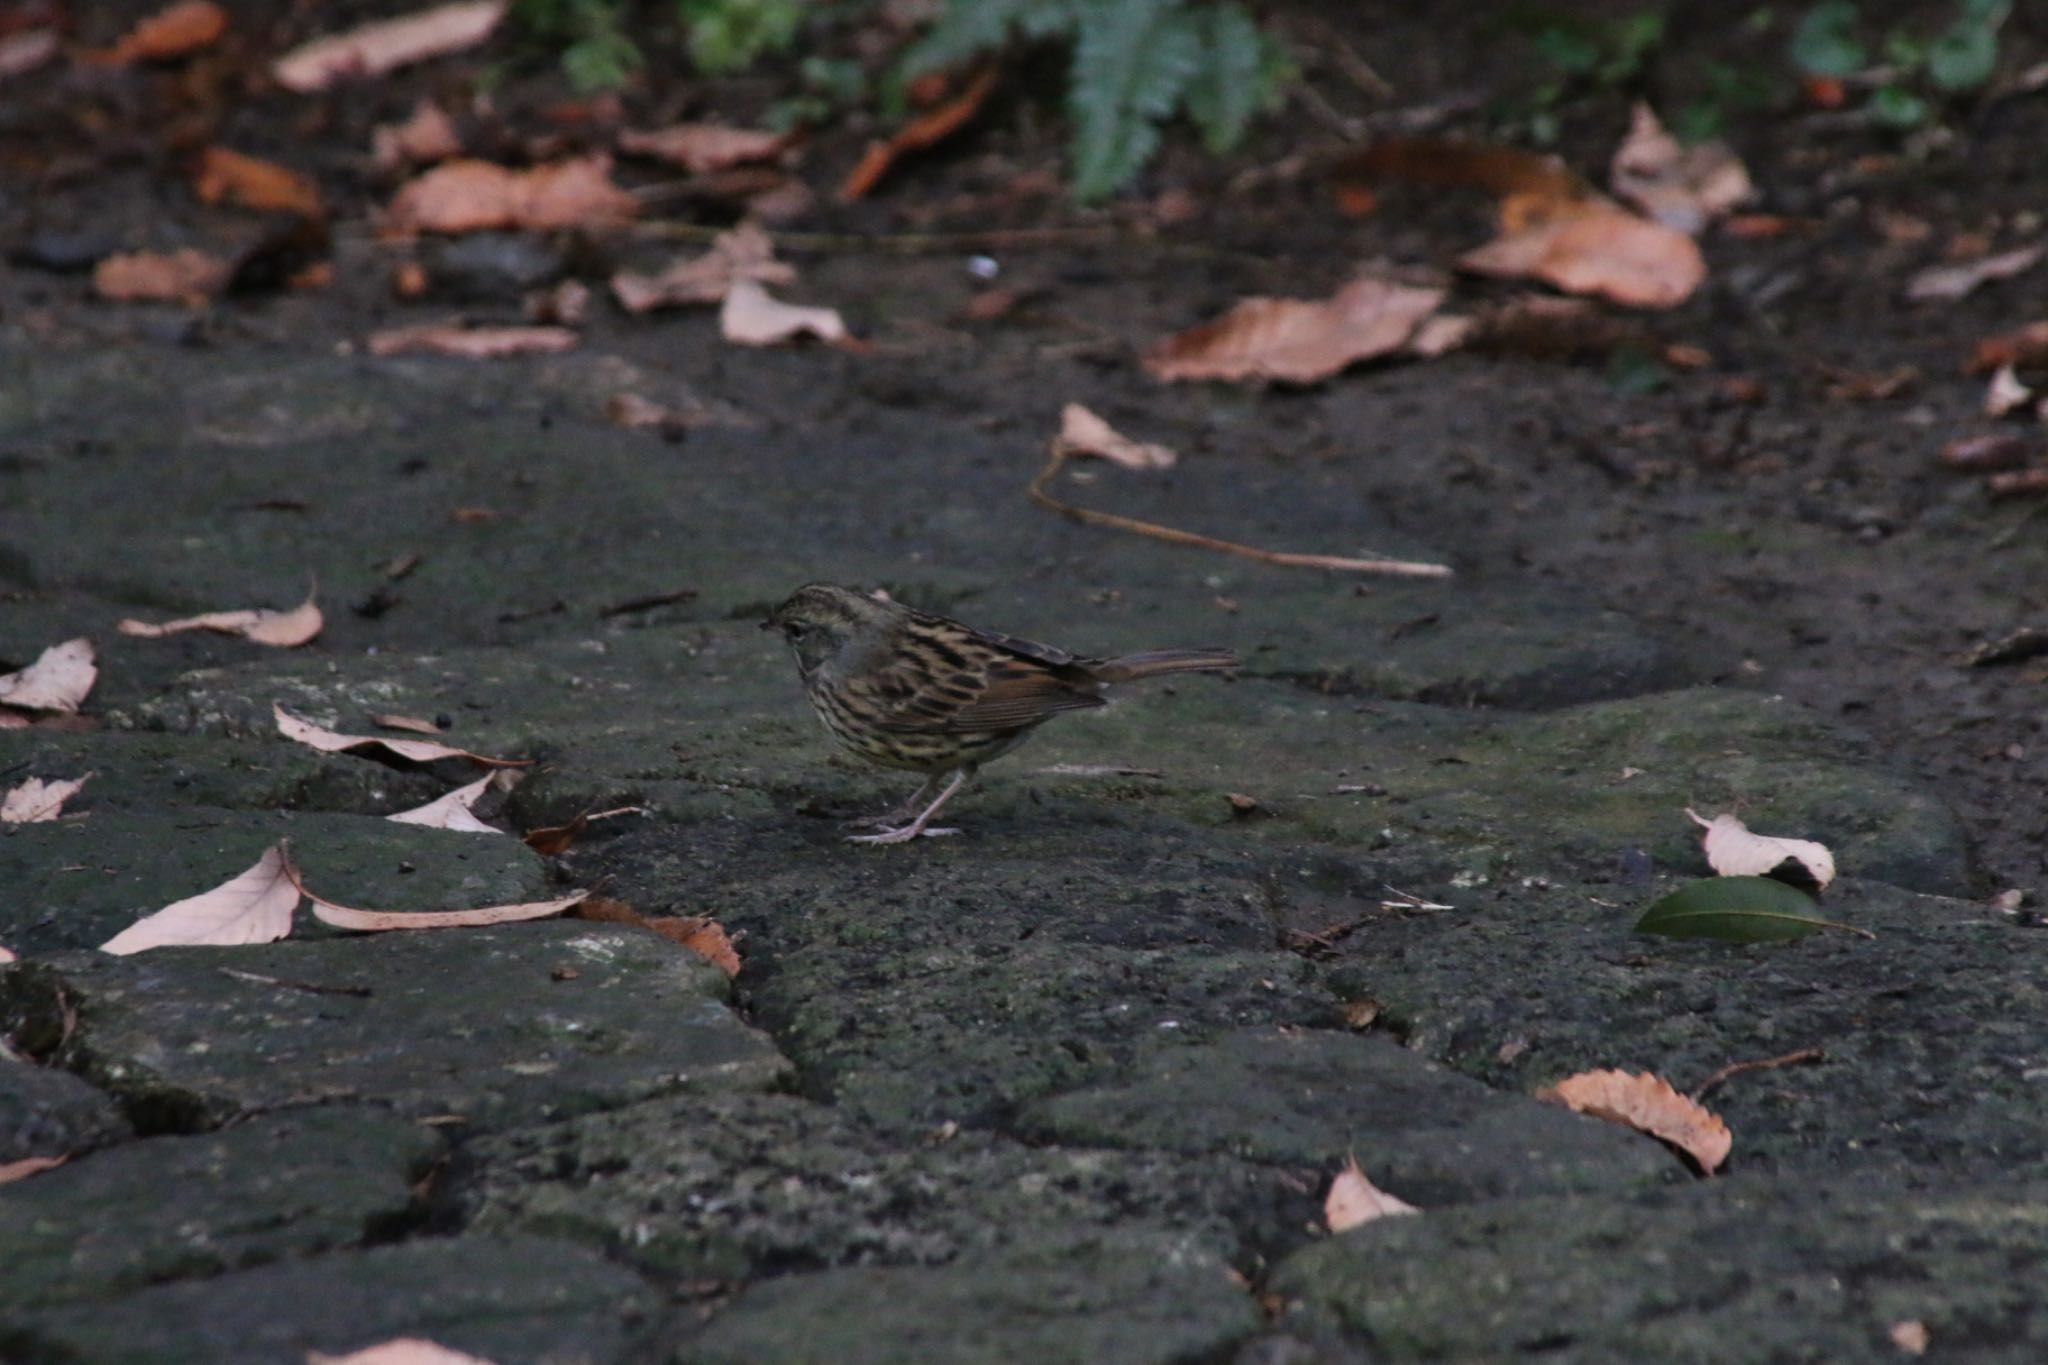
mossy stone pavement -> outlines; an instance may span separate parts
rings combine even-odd
[[[1740,665],[1523,581],[1363,582],[1248,565],[1066,523],[1022,501],[1038,432],[949,403],[913,360],[727,351],[475,364],[224,347],[39,353],[13,332],[0,371],[0,663],[82,633],[101,649],[89,730],[0,730],[4,778],[94,776],[65,821],[0,833],[0,997],[0,1162],[67,1154],[67,1163],[0,1188],[0,1358],[25,1361],[294,1362],[407,1334],[515,1362],[1331,1362],[1510,1358],[1708,1361],[1889,1359],[1900,1324],[1921,1323],[1942,1359],[2038,1361],[2048,1354],[2044,988],[2036,940],[1977,902],[1958,822],[1868,740],[1738,681]],[[958,802],[959,837],[882,850],[844,844],[840,824],[903,793],[830,749],[758,613],[799,581],[883,582],[901,597],[1080,650],[1225,643],[1247,659],[1238,677],[1177,679],[1052,726]],[[94,947],[140,914],[229,878],[282,836],[323,895],[394,910],[530,900],[595,885],[650,914],[709,914],[740,938],[736,981],[644,929],[576,920],[363,937],[302,923],[283,943],[106,956]],[[1745,947],[1639,938],[1629,927],[1650,899],[1705,870],[1684,809],[1740,806],[1754,827],[1826,839],[1845,868],[1828,913],[1874,934]],[[1380,519],[1367,470],[1228,467],[1209,457],[1145,488],[1115,484],[1143,515],[1291,546],[1457,558],[1456,537]],[[272,707],[355,731],[381,711],[447,719],[450,743],[538,762],[488,813],[515,830],[627,805],[563,855],[380,819],[467,780],[464,768],[311,753],[274,733]],[[1736,1134],[1727,1173],[1703,1182],[1655,1141],[1535,1101],[1543,1084],[1590,1066],[1653,1070],[1688,1088],[1728,1066],[1813,1048],[1817,1063],[1731,1075],[1707,1097]],[[282,652],[219,637],[123,638],[117,619],[296,600],[313,580],[330,622],[314,646]],[[1332,1237],[1320,1228],[1327,1180],[1347,1157],[1425,1211]],[[603,422],[603,398],[624,388],[731,413],[676,445]],[[1190,392],[1183,401],[1225,431],[1265,398]]]

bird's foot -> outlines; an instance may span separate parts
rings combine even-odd
[[[905,843],[921,837],[939,837],[955,835],[961,832],[957,827],[943,827],[921,826],[912,824],[886,829],[874,834],[847,836],[847,842],[875,845],[885,845]]]

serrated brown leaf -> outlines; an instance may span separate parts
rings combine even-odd
[[[1563,1104],[1577,1112],[1630,1127],[1660,1139],[1687,1154],[1704,1174],[1712,1174],[1725,1160],[1732,1147],[1732,1136],[1723,1119],[1676,1091],[1668,1082],[1647,1072],[1633,1075],[1617,1070],[1600,1070],[1573,1075],[1539,1092],[1536,1098]]]

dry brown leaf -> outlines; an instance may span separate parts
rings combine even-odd
[[[1815,841],[1756,835],[1734,814],[1721,814],[1709,820],[1688,807],[1684,813],[1704,830],[1703,847],[1710,865],[1719,876],[1769,876],[1789,860],[1804,869],[1805,875],[1796,879],[1817,891],[1825,888],[1837,873],[1831,851]]]
[[[366,346],[372,355],[389,356],[410,353],[427,353],[482,359],[537,353],[558,353],[575,347],[579,335],[569,328],[554,326],[465,327],[454,324],[424,324],[383,330],[370,335]]]
[[[292,212],[307,218],[320,218],[324,210],[319,189],[309,178],[288,168],[219,146],[210,146],[204,150],[194,181],[194,192],[207,204],[227,203],[261,211]]]
[[[2011,366],[2030,369],[2048,366],[2048,320],[2033,322],[2015,331],[1989,337],[1979,343],[1971,360],[1966,368],[1969,373],[1988,373],[2005,366]]]
[[[2048,251],[2048,246],[2037,244],[1966,262],[1930,267],[1914,275],[1906,287],[1906,298],[1917,302],[1958,300],[1984,283],[2012,277],[2031,269]]]
[[[842,184],[838,194],[842,201],[852,201],[866,196],[905,153],[932,145],[950,136],[973,117],[996,86],[997,68],[989,65],[977,73],[958,97],[913,119],[888,140],[871,142],[857,165]]]
[[[168,253],[139,252],[110,255],[97,263],[94,270],[94,289],[102,298],[120,301],[166,301],[198,306],[224,291],[233,274],[232,264],[192,247]]]
[[[46,64],[57,56],[62,48],[58,32],[53,28],[35,28],[0,37],[0,80],[25,74]]]
[[[1907,1355],[1917,1356],[1925,1354],[1932,1338],[1924,1322],[1916,1319],[1907,1319],[1893,1324],[1888,1335],[1894,1346]]]
[[[172,904],[141,919],[102,945],[100,950],[122,956],[166,945],[235,945],[272,942],[287,936],[301,895],[287,851],[281,843],[266,850],[255,865],[218,887]]]
[[[1576,1074],[1538,1093],[1537,1098],[1563,1104],[1577,1112],[1630,1127],[1665,1141],[1690,1156],[1703,1173],[1711,1174],[1723,1163],[1732,1147],[1732,1135],[1723,1120],[1699,1104],[1675,1091],[1669,1083],[1647,1072],[1633,1075],[1613,1069]]]
[[[2030,446],[2026,440],[2006,432],[1955,438],[1943,446],[1936,459],[1943,467],[1962,473],[1986,473],[2023,467],[2030,459]]]
[[[474,804],[492,786],[496,774],[491,774],[449,792],[429,803],[385,817],[392,821],[453,831],[499,834],[504,832],[484,822],[472,812]]]
[[[0,676],[0,705],[26,710],[75,714],[93,686],[97,675],[93,645],[87,638],[80,637],[46,648],[32,664],[15,672]]]
[[[68,1159],[68,1155],[53,1156],[32,1156],[0,1164],[0,1185],[6,1185],[63,1165]],[[0,948],[0,962],[12,960],[12,956]]]
[[[1155,377],[1169,381],[1207,379],[1269,381],[1307,385],[1330,377],[1355,362],[1397,351],[1444,300],[1445,289],[1410,286],[1367,275],[1351,282],[1325,301],[1257,297],[1244,300],[1220,318],[1160,341],[1145,354],[1143,365]]]
[[[847,342],[850,336],[839,314],[833,309],[793,305],[772,298],[757,280],[742,277],[731,283],[720,313],[721,336],[737,345],[762,346],[778,344],[809,334],[829,343]]]
[[[1424,319],[1411,335],[1404,348],[1408,353],[1424,358],[1435,358],[1465,346],[1481,333],[1479,320],[1473,316],[1439,313]]]
[[[619,272],[610,283],[619,305],[634,314],[655,308],[723,302],[735,280],[746,279],[765,284],[793,283],[797,275],[792,265],[775,260],[772,239],[759,225],[749,220],[715,238],[710,249],[702,255],[678,260],[657,273]]]
[[[116,625],[120,634],[148,638],[157,638],[197,630],[237,635],[256,643],[279,647],[294,647],[308,643],[319,635],[324,627],[324,617],[311,596],[298,607],[283,611],[260,609],[213,612],[157,624],[126,618]]]
[[[0,796],[0,824],[20,824],[53,821],[61,814],[65,802],[78,793],[93,774],[88,773],[84,778],[49,781],[30,777]]]
[[[1647,103],[1636,104],[1630,133],[1613,158],[1609,182],[1617,195],[1641,208],[1659,223],[1693,236],[1752,196],[1754,187],[1742,162],[1725,142],[1714,140],[1687,147],[1665,129]]]
[[[1609,200],[1579,200],[1463,254],[1457,263],[1465,270],[1494,276],[1539,278],[1569,293],[1597,294],[1632,307],[1672,308],[1685,301],[1705,279],[1706,266],[1697,243],[1681,231],[1638,217]]]
[[[451,160],[402,185],[383,216],[382,231],[386,236],[408,236],[423,232],[454,234],[496,229],[552,229],[617,226],[638,214],[639,199],[610,181],[610,157],[600,154],[519,170],[475,159]]]
[[[88,55],[88,59],[99,64],[114,65],[173,60],[214,44],[226,31],[230,20],[225,10],[208,0],[183,0],[139,22],[109,49]]]
[[[279,84],[300,94],[324,89],[343,79],[374,76],[400,66],[469,48],[483,41],[504,15],[505,0],[476,0],[472,3],[448,4],[409,15],[365,24],[347,32],[311,41],[287,53],[272,65],[272,74]]]
[[[280,704],[273,703],[276,726],[283,736],[322,752],[339,753],[367,746],[376,746],[414,762],[429,762],[450,758],[461,758],[492,767],[521,767],[530,765],[533,760],[511,760],[489,757],[431,741],[346,735],[314,725],[287,713]]]
[[[379,168],[392,172],[410,165],[427,165],[459,156],[463,150],[460,135],[452,119],[431,99],[421,98],[405,122],[379,125],[372,129],[372,159]]]
[[[695,916],[647,917],[643,922],[647,928],[678,943],[716,966],[729,977],[737,977],[742,965],[732,939],[721,925],[707,917]]]
[[[586,890],[558,900],[438,911],[386,912],[353,908],[329,900],[305,887],[301,878],[296,887],[312,902],[313,916],[332,927],[359,932],[375,932],[480,927],[539,919],[558,915],[590,895]]]
[[[1325,1221],[1331,1232],[1339,1233],[1385,1216],[1419,1214],[1421,1210],[1373,1186],[1352,1156],[1333,1179],[1324,1202]]]
[[[492,1365],[491,1361],[417,1338],[398,1338],[339,1356],[329,1355],[318,1351],[308,1352],[305,1365]]]
[[[1177,462],[1178,454],[1164,445],[1140,443],[1114,430],[1108,423],[1081,404],[1070,402],[1063,407],[1061,429],[1055,440],[1066,456],[1100,458],[1132,470],[1156,470],[1172,468]]]
[[[792,134],[736,128],[716,123],[685,123],[654,130],[621,130],[616,141],[621,152],[667,161],[700,174],[773,158],[793,142]]]
[[[1520,196],[1556,202],[1590,195],[1592,190],[1559,156],[1492,144],[1433,137],[1392,137],[1379,140],[1337,164],[1334,173],[1338,182],[1393,180],[1438,187],[1479,189],[1504,200]]]

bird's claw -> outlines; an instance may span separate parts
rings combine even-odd
[[[847,836],[847,842],[862,844],[885,845],[904,843],[920,837],[940,837],[958,834],[960,830],[955,827],[928,827],[920,828],[913,824],[897,828],[887,829],[875,834]]]

